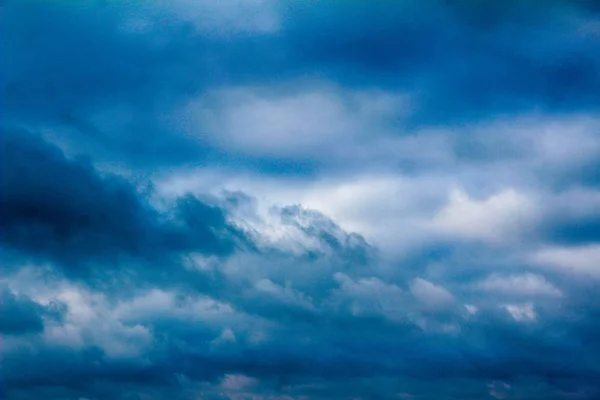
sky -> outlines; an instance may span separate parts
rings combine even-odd
[[[9,400],[221,400],[283,400],[376,399],[429,400],[502,399],[600,399],[600,9],[594,1],[356,0],[182,0],[130,1],[108,0],[5,0],[1,3],[0,210],[0,265],[1,398]]]

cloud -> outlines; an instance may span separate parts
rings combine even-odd
[[[540,230],[546,239],[556,245],[568,246],[587,245],[591,245],[598,241],[600,232],[600,215],[597,210],[600,203],[600,193],[596,190],[584,187],[564,191],[559,194],[543,214],[545,214],[540,223]]]
[[[286,303],[310,310],[314,308],[312,304],[311,299],[296,291],[288,285],[285,287],[278,286],[268,279],[261,279],[255,286],[258,291],[264,293],[268,296],[272,296],[275,301]]]
[[[192,22],[197,29],[212,34],[217,34],[226,36],[235,35],[269,34],[277,32],[281,28],[281,23],[276,2],[269,0],[238,1],[226,3],[215,3],[208,1],[199,1],[180,0],[167,4],[163,4],[164,8],[175,13],[182,20]]]
[[[38,333],[44,330],[43,316],[44,312],[44,307],[43,307],[26,296],[18,296],[7,288],[3,286],[1,297],[2,295],[0,321],[0,332],[4,335],[8,335],[32,333]]]
[[[453,191],[450,195],[449,204],[439,212],[434,221],[434,228],[445,234],[458,236],[473,240],[482,240],[494,242],[514,238],[522,230],[527,228],[527,222],[531,223],[535,217],[534,202],[526,196],[511,189],[508,189],[480,201],[471,198],[460,190]]]
[[[241,87],[223,90],[208,94],[205,99],[196,101],[189,105],[186,112],[195,123],[190,127],[191,131],[206,135],[220,147],[237,152],[270,157],[312,158],[316,155],[327,152],[336,157],[347,157],[351,154],[360,154],[360,144],[374,129],[386,131],[391,129],[391,124],[398,114],[408,107],[400,96],[379,91],[340,92],[334,88],[318,88],[297,93],[279,93],[270,88],[245,88]],[[345,153],[333,154],[340,142],[348,142],[344,147]]]
[[[504,276],[496,275],[490,276],[477,285],[482,290],[492,292],[500,292],[510,294],[529,296],[534,296],[538,295],[547,296],[562,296],[561,292],[555,286],[550,283],[542,276],[529,273],[528,274]]]
[[[185,121],[173,117],[208,93],[231,93],[230,88],[264,87],[267,94],[275,76],[277,86],[294,88],[277,101],[249,93],[248,104],[225,104],[216,122],[230,114],[260,106],[253,118],[266,122],[264,111],[274,107],[298,122],[292,126],[306,126],[308,120],[303,118],[315,97],[329,106],[316,110],[332,127],[373,129],[368,117],[384,114],[388,121],[403,122],[406,127],[439,126],[438,122],[451,123],[512,112],[577,110],[592,112],[597,109],[594,97],[598,59],[594,56],[595,38],[573,27],[593,26],[597,14],[585,15],[576,6],[554,5],[550,8],[523,11],[513,3],[493,27],[467,23],[469,15],[485,15],[480,10],[473,14],[474,5],[460,7],[440,2],[429,5],[376,5],[361,1],[350,7],[320,4],[303,7],[272,1],[233,2],[226,6],[216,6],[209,2],[159,2],[141,7],[120,4],[89,2],[79,7],[33,1],[26,3],[10,1],[4,10],[10,23],[3,27],[7,37],[16,38],[5,43],[4,77],[9,95],[3,110],[4,120],[19,124],[25,119],[28,127],[53,126],[54,134],[82,153],[95,152],[97,159],[113,163],[185,165],[203,160],[240,166],[240,159],[203,141],[201,132],[185,133]],[[304,89],[306,79],[326,81],[326,86],[349,88],[343,92],[358,94],[359,113],[352,112],[348,121],[330,120],[347,110],[335,95]],[[394,92],[410,97],[411,118],[405,119],[406,107],[394,105]],[[242,160],[252,165],[269,163],[268,168],[281,169],[282,165],[250,157]],[[513,14],[515,30],[510,30],[503,21]],[[252,130],[262,136],[276,125],[267,122],[267,130]],[[22,50],[35,47],[45,50],[32,54]],[[324,24],[321,15],[332,15],[332,22]],[[436,26],[442,34],[432,34],[427,26]],[[235,133],[238,140],[248,140],[248,136]],[[411,23],[427,17],[428,24]],[[224,125],[244,120],[238,117]],[[297,101],[304,105],[291,110]],[[246,150],[260,148],[255,143]],[[354,119],[359,125],[347,124]]]
[[[242,191],[255,197],[257,212],[265,219],[269,219],[268,210],[274,205],[284,207],[290,204],[299,203],[307,208],[319,211],[331,218],[342,227],[349,231],[359,232],[371,242],[388,251],[403,250],[422,238],[432,212],[446,202],[446,189],[450,189],[452,183],[435,176],[428,176],[418,179],[414,177],[387,173],[368,173],[346,176],[325,176],[321,178],[290,180],[283,177],[269,177],[253,174],[237,174],[233,171],[203,170],[181,171],[164,176],[157,184],[157,190],[161,195],[170,197],[180,195],[187,192],[198,193],[218,193],[224,189],[228,191]]]
[[[425,123],[433,120],[458,122],[479,117],[491,112],[499,113],[536,108],[555,109],[597,107],[585,82],[597,85],[597,76],[591,68],[598,60],[583,53],[594,40],[581,34],[577,27],[585,20],[596,20],[597,16],[561,2],[543,10],[535,6],[520,6],[514,3],[498,7],[502,12],[483,10],[471,2],[454,3],[436,2],[427,5],[401,4],[391,6],[384,4],[374,6],[366,2],[358,2],[352,7],[320,4],[302,12],[299,17],[303,24],[294,24],[292,43],[303,59],[328,71],[333,70],[333,76],[346,82],[386,82],[390,85],[409,87],[414,84],[422,100],[416,120]],[[321,15],[336,15],[333,23],[325,23]],[[519,35],[530,40],[518,40]],[[309,24],[313,29],[303,30]],[[577,92],[581,97],[574,101]],[[365,25],[365,20],[374,21]]]
[[[0,111],[0,195],[2,394],[8,399],[281,399],[290,400],[411,398],[448,400],[460,398],[595,399],[600,397],[598,264],[600,194],[597,174],[600,164],[598,7],[559,0],[546,5],[513,1],[482,5],[472,1],[386,2],[187,1],[119,2],[88,0],[80,2],[4,1],[1,33],[3,106]]]
[[[89,260],[98,259],[109,265],[118,261],[119,255],[156,259],[192,249],[211,254],[225,254],[230,253],[239,232],[227,222],[224,211],[190,196],[180,198],[168,213],[161,215],[134,186],[120,177],[110,174],[103,177],[86,161],[67,159],[59,149],[36,136],[20,131],[4,130],[3,135],[2,166],[5,171],[1,184],[2,242],[11,248],[33,256],[50,257],[75,271]]]
[[[598,245],[589,245],[585,246],[563,247],[549,247],[535,252],[532,256],[532,261],[542,267],[556,269],[561,272],[581,275],[593,277],[597,277],[600,270],[599,260],[600,248]]]
[[[434,284],[422,278],[415,278],[412,282],[410,288],[412,294],[420,301],[424,303],[435,307],[446,306],[454,301],[454,297],[452,294],[442,287]]]
[[[519,322],[526,321],[535,321],[538,315],[535,313],[534,306],[530,303],[526,303],[524,304],[509,304],[504,306],[504,307],[514,320]]]
[[[335,289],[333,302],[349,302],[349,306],[351,314],[356,316],[365,315],[374,315],[381,314],[393,320],[403,316],[404,301],[403,290],[396,285],[392,284],[388,284],[376,277],[362,278],[355,280],[342,273],[335,273],[334,278],[339,285],[339,289]]]

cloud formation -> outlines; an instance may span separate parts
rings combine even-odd
[[[0,110],[0,264],[0,313],[2,398],[11,399],[287,399],[594,399],[600,397],[600,189],[600,56],[600,10],[591,4],[557,1],[547,3],[451,1],[395,2],[178,1],[135,2],[6,0],[2,7],[2,70],[3,104]]]

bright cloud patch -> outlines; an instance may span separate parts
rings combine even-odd
[[[535,312],[534,307],[531,303],[527,303],[523,304],[510,304],[503,306],[513,319],[518,322],[531,321],[535,321],[537,316]]]
[[[540,250],[532,256],[534,262],[543,267],[555,268],[565,273],[580,274],[595,277],[600,276],[600,246],[596,245],[587,245],[589,246],[567,247],[551,247]]]
[[[535,217],[535,208],[530,199],[514,190],[509,189],[482,200],[473,199],[459,189],[451,192],[448,205],[437,215],[434,221],[434,226],[440,231],[448,235],[454,235],[473,240],[484,240],[493,242],[504,240],[512,240]]]
[[[268,88],[233,88],[224,91],[213,93],[203,100],[190,104],[186,112],[196,124],[189,128],[200,134],[210,134],[211,140],[226,148],[250,154],[267,156],[286,157],[312,156],[325,152],[336,157],[345,157],[361,153],[361,144],[371,136],[373,129],[387,131],[392,129],[391,122],[398,111],[406,110],[408,106],[401,96],[380,92],[358,92],[340,93],[332,89],[326,89],[297,93],[271,93]],[[343,153],[337,153],[341,149],[335,145],[341,141],[346,142]]]

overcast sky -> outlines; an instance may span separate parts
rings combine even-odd
[[[593,1],[407,0],[403,1],[265,0],[76,1],[3,0],[1,8],[0,207],[0,313],[2,398],[18,400],[217,400],[276,400],[383,399],[428,400],[501,399],[600,399],[600,9]]]

